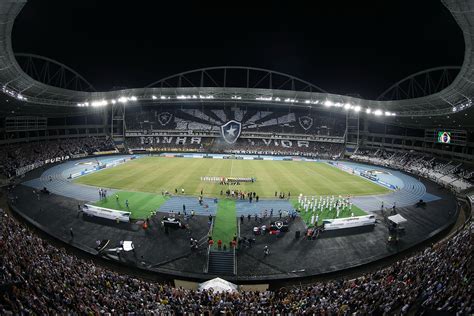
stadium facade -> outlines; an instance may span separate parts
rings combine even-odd
[[[413,150],[432,153],[464,161],[471,160],[474,153],[472,136],[465,128],[470,121],[472,98],[474,94],[474,59],[472,48],[474,34],[472,4],[468,1],[443,1],[463,32],[465,45],[464,60],[458,74],[450,84],[435,93],[414,98],[384,101],[332,94],[313,84],[289,75],[263,69],[244,67],[215,67],[195,70],[174,75],[152,83],[148,87],[105,92],[81,91],[46,84],[34,79],[21,68],[13,52],[11,33],[16,18],[27,1],[3,1],[0,5],[1,27],[0,56],[0,83],[7,100],[2,100],[3,114],[7,119],[3,124],[0,142],[7,143],[19,141],[71,137],[112,135],[119,143],[127,137],[145,137],[141,131],[154,128],[175,138],[187,128],[200,133],[199,137],[217,138],[221,136],[220,127],[232,119],[241,124],[241,139],[271,139],[275,133],[291,142],[283,142],[283,146],[307,140],[310,133],[312,142],[344,144],[349,154],[359,148],[382,146],[390,150]],[[452,135],[451,145],[437,143],[437,133],[448,129]],[[148,137],[139,142],[147,144],[159,140]],[[139,122],[137,115],[142,116],[146,113],[154,115]]]
[[[416,150],[464,161],[471,160],[473,153],[472,136],[465,128],[470,122],[472,98],[474,94],[474,56],[472,50],[474,32],[472,8],[472,2],[460,1],[443,1],[463,32],[465,45],[464,60],[458,74],[450,84],[435,93],[414,98],[384,101],[332,94],[313,84],[289,75],[263,69],[244,67],[215,67],[195,70],[174,75],[152,83],[148,87],[105,92],[81,91],[46,84],[34,79],[21,68],[13,52],[11,34],[15,19],[27,1],[3,1],[0,5],[1,27],[0,56],[0,84],[7,99],[2,101],[6,120],[3,124],[0,143],[53,138],[110,135],[120,143],[127,137],[139,136],[144,129],[156,129],[176,138],[186,127],[212,139],[221,137],[220,126],[234,119],[241,125],[241,139],[271,139],[275,133],[292,142],[307,141],[345,144],[348,154],[360,148],[381,146],[391,150]],[[437,143],[437,132],[448,130],[452,133],[450,145]],[[135,113],[154,114],[152,118],[143,119],[140,126]],[[148,138],[140,141],[148,144],[158,140]],[[37,117],[29,113],[40,113]],[[283,141],[283,146],[291,144]]]
[[[11,35],[15,20],[27,1],[23,0],[0,1],[0,83],[3,94],[0,101],[0,149],[1,184],[9,185],[8,198],[10,209],[25,221],[91,257],[124,265],[134,271],[157,273],[167,279],[204,280],[211,274],[213,246],[208,240],[217,211],[217,198],[211,197],[187,197],[175,190],[171,215],[161,220],[154,215],[132,222],[128,211],[122,211],[123,218],[114,217],[112,210],[95,205],[81,206],[97,199],[97,186],[82,186],[72,181],[77,177],[137,160],[136,153],[154,153],[178,157],[237,159],[254,160],[271,159],[322,162],[352,177],[357,170],[364,181],[380,180],[378,176],[395,178],[393,184],[386,183],[388,207],[380,196],[338,197],[325,197],[326,204],[366,205],[370,214],[360,217],[349,214],[346,222],[368,221],[348,234],[326,232],[327,239],[319,239],[319,230],[295,221],[297,211],[284,213],[290,220],[278,223],[296,234],[271,244],[271,257],[279,249],[278,259],[269,263],[264,261],[268,254],[262,243],[246,247],[244,255],[236,256],[235,243],[229,243],[229,280],[247,283],[312,281],[314,276],[367,266],[378,260],[394,260],[445,235],[454,227],[460,227],[457,235],[448,242],[365,276],[360,284],[329,283],[328,293],[335,305],[327,309],[334,312],[343,304],[353,311],[363,310],[348,292],[353,288],[376,297],[365,306],[389,300],[405,292],[415,295],[392,304],[378,305],[373,311],[391,313],[397,309],[448,308],[449,303],[457,306],[450,310],[471,311],[465,303],[470,287],[462,277],[468,268],[464,254],[470,250],[469,237],[472,232],[474,133],[472,101],[474,97],[474,2],[462,0],[442,0],[463,32],[465,45],[464,61],[454,79],[433,93],[390,100],[369,100],[358,97],[333,94],[313,84],[290,75],[266,69],[237,66],[212,67],[194,70],[167,77],[140,88],[98,92],[81,76],[66,66],[44,57],[13,53]],[[16,239],[16,247],[10,247],[2,268],[13,275],[26,265],[14,261],[23,258],[33,261],[46,253],[59,260],[37,260],[39,266],[51,263],[58,274],[50,278],[63,286],[65,274],[73,280],[65,291],[77,294],[83,290],[72,283],[82,279],[95,280],[98,273],[111,276],[111,281],[105,290],[111,299],[103,312],[149,311],[140,297],[112,310],[112,304],[129,299],[132,295],[117,296],[115,289],[120,278],[146,289],[153,287],[106,270],[96,270],[95,265],[57,250],[6,216],[0,224],[9,231],[9,245]],[[186,226],[201,236],[203,255],[189,250],[189,235],[175,234],[173,243],[161,242],[169,238],[165,225],[184,227],[174,216],[175,209],[186,211],[184,202],[196,209],[196,219]],[[59,67],[59,83],[35,77],[19,64],[20,59],[37,60]],[[403,241],[395,245],[386,243],[387,234],[398,236],[399,232],[386,218],[384,211],[389,208],[409,218]],[[40,280],[35,273],[23,273],[21,279],[7,282],[5,288],[13,284],[27,290],[17,293],[6,291],[12,297],[27,297],[31,285],[41,288],[50,281]],[[460,293],[449,297],[436,285],[442,299],[421,300],[423,286],[433,286],[426,277],[427,272],[439,280],[457,280],[446,286],[446,293]],[[235,221],[242,224],[243,233],[253,237],[255,229],[248,205],[256,205],[239,193],[240,212]],[[272,212],[285,202],[288,209],[296,208],[284,194],[278,201],[276,191],[274,200],[263,200]],[[188,307],[159,302],[163,311],[190,311]],[[79,307],[61,302],[56,312],[79,311]],[[119,204],[118,191],[110,188],[111,203]],[[54,308],[35,298],[28,300],[45,309]],[[85,269],[84,273],[70,274],[70,265]],[[391,285],[398,270],[400,291]],[[285,311],[297,313],[303,310],[315,313],[313,307]],[[128,240],[131,255],[124,252],[123,240]],[[70,82],[81,82],[84,89],[72,88]],[[325,288],[326,283],[314,283],[313,289]],[[96,288],[94,283],[77,282],[91,288]],[[166,286],[156,292],[167,291],[177,293]],[[301,232],[308,238],[298,244]],[[110,216],[85,216],[102,212]],[[268,228],[278,226],[270,222],[273,213],[268,220]],[[16,306],[15,298],[4,306]],[[255,181],[253,176],[237,182]],[[131,240],[137,241],[137,249],[131,247]],[[443,264],[442,273],[432,273]],[[104,190],[100,187],[100,200],[104,199]],[[337,247],[330,241],[340,237]],[[102,292],[93,290],[94,300]],[[370,278],[375,286],[365,287]],[[31,239],[36,247],[23,243]],[[158,197],[165,200],[163,189]],[[66,71],[72,79],[64,79]],[[419,211],[427,206],[430,212]]]

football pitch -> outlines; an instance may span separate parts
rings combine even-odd
[[[172,158],[158,157],[146,157],[130,161],[121,165],[84,176],[75,180],[76,183],[101,187],[112,188],[127,191],[157,193],[161,194],[164,190],[174,195],[176,189],[180,193],[183,188],[185,195],[199,196],[202,189],[204,196],[219,197],[221,192],[228,189],[255,192],[262,198],[275,198],[275,192],[291,193],[291,197],[297,197],[300,193],[304,195],[371,195],[387,193],[389,190],[360,177],[348,173],[323,162],[283,161],[216,159]],[[256,178],[255,183],[242,183],[238,185],[227,186],[212,182],[202,181],[201,178],[206,176],[217,177],[229,177]]]
[[[106,208],[124,211],[131,211],[131,219],[144,219],[150,216],[152,212],[156,211],[168,198],[168,197],[156,194],[139,192],[132,192],[120,191],[116,193],[119,198],[118,201],[113,194],[94,203],[94,205]],[[126,206],[126,201],[128,201],[129,207]]]

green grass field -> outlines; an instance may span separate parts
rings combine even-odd
[[[173,194],[176,187],[178,190],[185,189],[185,194],[198,196],[202,188],[205,196],[220,196],[220,191],[228,189],[220,184],[201,181],[201,176],[236,177],[254,177],[258,180],[254,183],[242,184],[233,188],[244,191],[254,191],[262,198],[274,198],[275,191],[286,193],[290,192],[294,198],[301,193],[305,195],[370,195],[387,193],[389,190],[360,177],[352,175],[322,162],[272,161],[246,160],[201,159],[183,158],[147,157],[134,160],[122,165],[81,177],[75,180],[76,183],[131,191],[158,193],[161,197],[161,191],[166,190]]]
[[[167,197],[161,195],[149,193],[121,191],[117,193],[119,197],[119,201],[117,203],[115,196],[111,195],[105,199],[96,202],[94,205],[106,208],[119,210],[126,211],[131,211],[131,219],[144,219],[149,216],[151,211],[155,211],[157,209],[166,201]],[[125,200],[128,200],[129,204],[129,208],[127,209]]]
[[[218,203],[217,211],[213,230],[212,237],[215,243],[215,247],[217,247],[217,241],[220,239],[229,249],[229,243],[233,238],[237,231],[236,205],[234,200],[225,199],[221,199]]]

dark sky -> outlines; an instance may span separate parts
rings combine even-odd
[[[311,1],[306,4],[298,1],[221,1],[217,2],[199,1],[103,1],[29,0],[15,23],[13,34],[14,51],[39,54],[59,61],[74,69],[90,81],[99,90],[108,90],[114,87],[141,87],[168,75],[201,67],[228,65],[251,66],[285,72],[309,81],[330,92],[345,94],[357,93],[366,98],[374,98],[395,82],[417,71],[442,65],[462,65],[464,45],[461,31],[448,11],[439,0],[357,1]]]

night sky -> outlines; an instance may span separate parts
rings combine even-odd
[[[464,48],[462,33],[448,11],[439,0],[367,1],[329,1],[323,4],[318,1],[311,1],[312,7],[297,1],[255,1],[251,2],[237,1],[206,2],[202,1],[102,1],[29,0],[14,25],[13,36],[14,51],[38,54],[60,61],[79,72],[99,90],[109,90],[115,87],[141,87],[166,76],[201,67],[229,65],[250,66],[270,69],[291,74],[311,82],[330,92],[344,94],[359,94],[365,98],[374,98],[395,82],[415,72],[432,67],[462,64]]]

